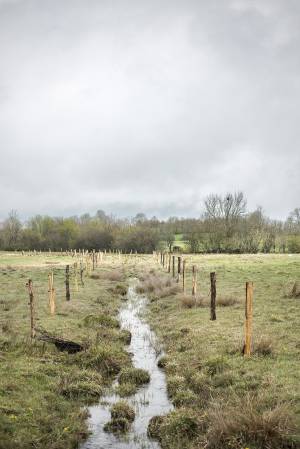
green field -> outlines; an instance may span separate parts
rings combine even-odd
[[[300,397],[299,391],[300,373],[299,365],[300,347],[299,337],[300,325],[300,289],[298,285],[296,295],[291,295],[293,284],[300,279],[300,257],[296,255],[186,255],[186,295],[174,292],[174,287],[163,286],[167,275],[161,267],[155,269],[155,274],[143,274],[145,289],[152,298],[148,317],[165,346],[166,356],[164,363],[167,376],[169,393],[177,407],[175,412],[161,427],[162,446],[167,448],[240,447],[258,448],[297,447],[299,431]],[[243,357],[245,281],[254,281],[253,354],[250,358]],[[210,282],[209,273],[214,271],[217,275],[217,321],[210,321]],[[191,295],[191,265],[196,265],[198,269],[198,296],[196,306]],[[191,433],[180,431],[181,425],[191,427]]]
[[[0,449],[43,448],[55,449],[75,447],[87,434],[85,405],[97,401],[122,368],[130,366],[131,362],[125,350],[127,337],[118,327],[115,318],[123,299],[120,293],[132,275],[140,278],[140,291],[148,295],[150,300],[146,316],[158,335],[165,350],[165,357],[160,362],[166,371],[168,391],[176,410],[159,422],[155,430],[163,448],[170,449],[235,448],[266,449],[299,447],[299,415],[300,345],[299,338],[300,316],[299,307],[300,255],[186,255],[186,293],[182,293],[182,279],[178,284],[153,256],[128,256],[107,255],[102,264],[89,275],[85,273],[83,286],[76,293],[73,271],[74,258],[58,254],[26,255],[15,253],[0,253],[0,361]],[[28,293],[25,285],[28,279],[33,279],[35,299],[36,327],[54,335],[79,342],[87,348],[82,353],[70,354],[60,351],[52,344],[30,339],[30,327]],[[243,356],[245,281],[254,281],[253,354],[248,358]],[[213,270],[217,274],[217,321],[210,321],[209,307],[210,291],[209,274]],[[56,315],[50,316],[48,300],[48,273],[53,269],[56,294]],[[71,302],[65,299],[65,266],[68,262],[71,268]],[[197,298],[191,296],[191,265],[197,266]]]

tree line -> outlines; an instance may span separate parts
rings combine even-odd
[[[300,208],[295,208],[289,215],[286,220],[272,220],[265,215],[260,207],[253,211],[248,211],[246,200],[242,191],[225,195],[210,194],[205,200],[203,206],[203,212],[199,218],[187,218],[171,217],[166,220],[160,220],[155,217],[148,218],[142,212],[131,218],[122,219],[107,215],[104,211],[98,210],[95,215],[86,214],[79,216],[65,217],[54,217],[37,215],[24,222],[20,220],[16,211],[11,211],[7,218],[0,226],[0,250],[47,250],[58,251],[72,249],[120,250],[124,252],[137,251],[141,253],[150,253],[154,250],[173,250],[197,253],[236,253],[281,252],[300,253]]]

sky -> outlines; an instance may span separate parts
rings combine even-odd
[[[170,216],[198,217],[203,209],[203,200],[208,194],[244,191],[250,211],[260,205],[271,218],[283,219],[296,207],[300,207],[300,0],[8,0],[0,0],[0,219],[4,219],[13,208],[22,219],[37,214],[65,216],[102,209],[115,215],[128,216],[141,212],[163,218]]]

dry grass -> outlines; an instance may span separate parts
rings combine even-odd
[[[274,354],[274,345],[273,340],[269,337],[263,336],[259,338],[259,340],[254,343],[254,353],[261,356],[269,356]]]
[[[110,281],[116,281],[114,282],[121,281],[122,281],[124,277],[124,275],[123,271],[111,270],[109,271],[102,271],[99,275],[99,279],[106,279]]]
[[[138,293],[148,293],[151,297],[162,298],[170,296],[177,294],[180,290],[179,285],[168,276],[160,275],[153,275],[151,272],[147,275],[143,276],[143,279],[137,287],[136,289]]]
[[[224,307],[232,306],[240,303],[240,302],[236,297],[230,296],[217,296],[216,303],[217,306]]]
[[[178,297],[181,304],[183,308],[192,308],[196,306],[196,297],[191,295],[181,295]]]
[[[248,395],[244,398],[239,400],[234,404],[230,405],[215,403],[208,412],[209,428],[207,435],[207,448],[212,449],[240,447],[245,447],[253,445],[262,449],[280,449],[293,447],[290,440],[294,427],[287,405],[281,404],[277,404],[270,408],[264,402],[264,398],[258,398]]]

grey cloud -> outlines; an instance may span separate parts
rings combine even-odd
[[[177,214],[191,216],[200,214],[202,197],[213,191],[243,190],[248,198],[249,208],[261,204],[270,216],[281,218],[299,204],[299,129],[300,85],[299,79],[300,21],[300,3],[292,0],[232,0],[147,2],[143,0],[110,1],[82,0],[0,0],[0,149],[1,155],[0,178],[0,219],[13,207],[24,217],[34,213],[67,214],[92,212],[99,208],[126,215],[143,210],[152,215],[164,216]]]

